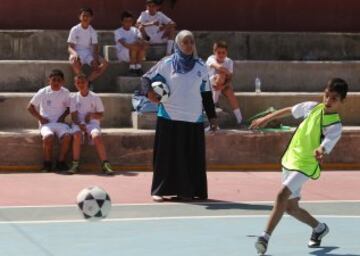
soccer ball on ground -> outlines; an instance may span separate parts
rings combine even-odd
[[[160,96],[160,102],[164,102],[167,101],[170,95],[170,91],[168,86],[165,83],[158,81],[154,82],[151,85],[155,93]]]
[[[85,219],[90,220],[99,220],[107,217],[111,209],[111,200],[109,196],[106,191],[101,188],[96,186],[85,188],[81,190],[77,197],[77,204]]]

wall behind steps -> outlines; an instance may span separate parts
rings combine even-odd
[[[186,28],[193,30],[229,30],[252,31],[315,31],[360,32],[360,0],[354,0],[243,0],[239,1],[233,0],[176,0],[175,9],[170,8],[169,0],[165,0],[164,11],[177,22],[179,29]],[[94,9],[96,17],[93,25],[98,29],[113,29],[119,26],[121,12],[126,9],[133,11],[137,16],[144,7],[144,0],[76,0],[72,1],[66,0],[15,0],[1,0],[0,7],[0,29],[68,29],[77,22],[78,9],[82,6],[89,6]]]

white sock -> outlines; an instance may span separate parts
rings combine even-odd
[[[239,108],[235,109],[234,108],[233,112],[237,120],[237,122],[239,125],[242,121],[242,116],[241,112]]]
[[[129,67],[131,69],[136,69],[136,65],[134,64],[130,64]]]
[[[318,233],[322,232],[325,228],[325,227],[324,223],[319,223],[314,229],[315,232]]]
[[[174,44],[174,40],[168,40],[167,45],[167,47],[166,54],[170,55],[172,52]]]
[[[140,64],[135,64],[135,69],[141,69],[142,67],[142,65]]]
[[[270,234],[268,234],[268,233],[264,231],[261,235],[261,237],[265,238],[268,242],[270,238]]]

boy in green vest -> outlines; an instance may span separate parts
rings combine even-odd
[[[330,153],[333,148],[340,138],[342,130],[341,120],[338,111],[340,107],[343,103],[348,90],[348,86],[346,82],[339,78],[334,78],[328,82],[324,92],[323,103],[311,102],[304,102],[291,107],[285,108],[253,121],[250,127],[252,129],[264,127],[272,120],[279,119],[291,115],[295,118],[304,118],[294,134],[282,158],[282,182],[283,186],[278,194],[266,228],[262,235],[258,238],[255,244],[258,254],[262,255],[266,252],[269,240],[272,233],[285,212],[302,222],[312,227],[313,231],[308,246],[309,248],[319,247],[321,243],[321,239],[329,232],[329,228],[325,223],[321,223],[317,220],[304,209],[299,207],[300,193],[302,187],[309,178],[314,179],[318,179],[320,175],[320,165],[325,155]]]

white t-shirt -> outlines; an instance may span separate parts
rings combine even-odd
[[[210,77],[218,73],[215,68],[211,67],[212,64],[218,64],[225,68],[231,73],[233,73],[233,60],[229,59],[231,58],[226,57],[223,63],[221,63],[217,62],[215,55],[210,55],[212,56],[209,56],[206,62],[206,64],[208,68]]]
[[[144,75],[152,81],[162,81],[169,87],[170,95],[167,101],[159,105],[158,116],[168,119],[173,120],[197,123],[199,122],[203,122],[203,106],[201,93],[207,91],[211,91],[207,69],[204,63],[200,60],[197,61],[192,70],[185,74],[174,73],[172,62],[172,56],[163,58],[160,62]]]
[[[81,50],[89,50],[91,49],[93,45],[98,44],[98,40],[96,31],[95,31],[91,25],[86,29],[84,29],[80,24],[77,25],[71,28],[67,42],[70,43],[75,44],[75,49],[76,51]]]
[[[81,92],[73,93],[71,96],[70,111],[71,113],[78,112],[78,117],[80,122],[85,122],[85,116],[89,113],[99,113],[104,112],[104,107],[101,98],[95,93],[91,91],[89,91],[88,95],[84,97],[79,93]],[[98,120],[93,119],[92,122],[100,123],[100,121]]]
[[[126,30],[123,28],[122,27],[114,31],[114,34],[116,45],[117,50],[120,51],[124,49],[125,47],[118,41],[121,40],[126,41],[124,42],[130,44],[135,42],[140,39],[141,39],[141,33],[136,27],[132,26],[129,30]]]
[[[159,22],[159,25],[166,25],[170,23],[173,23],[173,21],[163,13],[161,11],[157,11],[155,15],[150,15],[148,10],[146,10],[141,13],[137,21],[137,23],[141,23],[143,24],[153,22]],[[153,35],[159,33],[159,26],[151,25],[153,26],[146,26],[145,29],[146,33],[151,37]]]
[[[63,114],[70,105],[70,94],[69,90],[63,87],[57,91],[53,91],[50,86],[46,86],[38,91],[32,98],[30,104],[34,105],[39,111],[40,115],[48,119],[50,123],[56,123],[61,115]]]
[[[326,127],[322,130],[324,137],[322,141],[321,145],[325,150],[328,155],[332,150],[340,138],[341,136],[342,131],[342,127],[341,123],[337,123]],[[296,105],[292,107],[292,113],[293,117],[297,119],[300,118],[304,118],[308,117],[314,107],[319,104],[318,102],[306,101],[308,102],[303,102]]]

